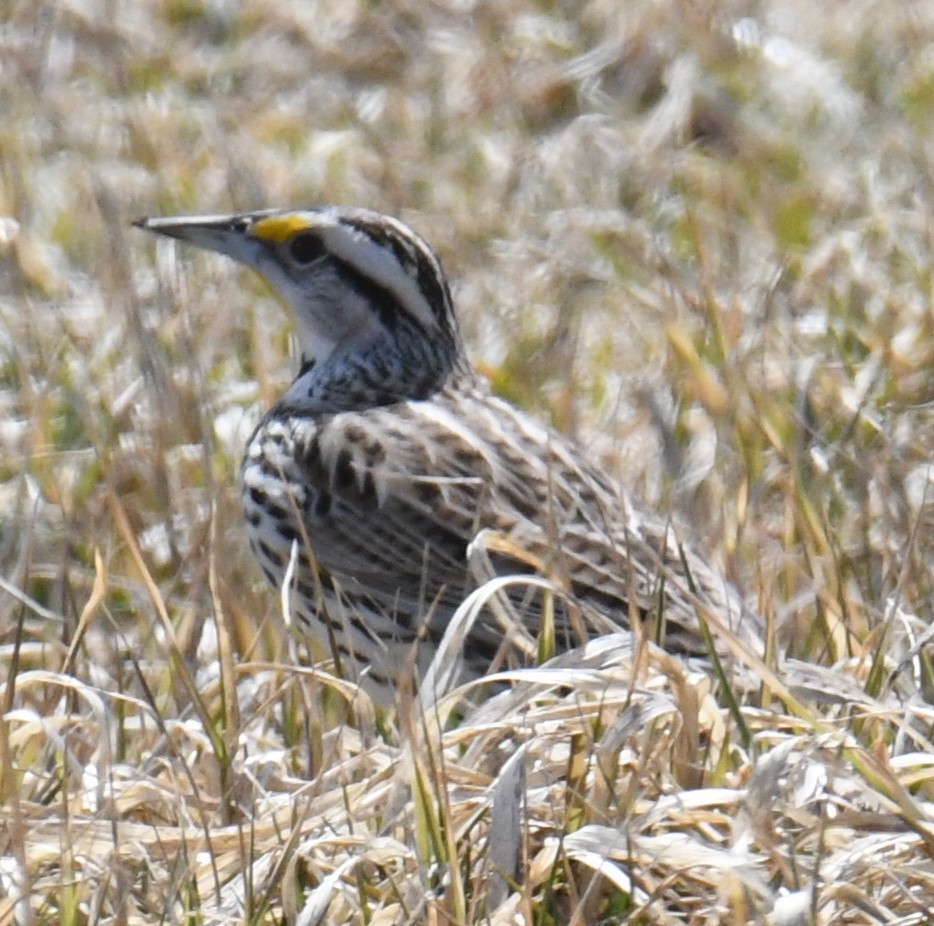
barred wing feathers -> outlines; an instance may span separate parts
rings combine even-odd
[[[510,556],[499,546],[491,558],[496,574],[529,573],[531,561],[538,563],[579,601],[616,625],[628,626],[631,598],[639,615],[657,614],[661,600],[667,647],[687,653],[706,653],[689,587],[694,587],[727,624],[735,624],[743,610],[735,594],[699,557],[687,552],[688,581],[672,529],[664,522],[638,512],[563,439],[477,387],[443,391],[428,401],[413,401],[312,419],[287,416],[295,443],[296,482],[312,490],[304,508],[304,530],[313,541],[316,560],[349,596],[361,596],[390,614],[403,631],[430,614],[429,636],[436,640],[471,587],[467,569],[467,547],[482,529],[509,536],[526,556]],[[537,629],[536,606],[524,601],[524,615],[533,634]],[[493,648],[503,634],[479,628],[485,648]],[[559,637],[570,636],[567,611],[558,609]]]

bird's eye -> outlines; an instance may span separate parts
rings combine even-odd
[[[308,232],[296,235],[288,245],[288,250],[292,259],[299,265],[306,265],[325,255],[325,250],[322,240],[316,235]]]

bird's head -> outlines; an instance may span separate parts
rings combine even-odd
[[[438,258],[424,240],[400,221],[365,209],[322,207],[299,210],[274,210],[222,216],[147,218],[134,223],[139,227],[229,256],[259,272],[292,313],[306,369],[311,368],[317,377],[358,375],[383,392],[377,403],[406,398],[423,398],[442,386],[452,372],[466,364],[449,289]]]

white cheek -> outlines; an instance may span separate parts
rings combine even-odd
[[[304,354],[321,362],[326,360],[334,353],[346,349],[359,350],[369,345],[379,334],[380,326],[367,301],[362,297],[350,291],[339,281],[323,278],[303,293],[300,302],[293,308],[297,332]]]
[[[299,286],[274,260],[269,260],[257,267],[290,310],[302,355],[321,364],[336,354],[364,350],[385,333],[376,315],[365,298],[349,289],[328,266],[320,267]]]

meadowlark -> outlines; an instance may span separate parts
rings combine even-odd
[[[402,672],[423,675],[453,614],[483,578],[540,573],[552,581],[551,592],[532,582],[501,583],[503,607],[491,607],[472,625],[461,652],[461,677],[477,677],[515,658],[516,646],[507,644],[504,614],[519,615],[527,651],[545,626],[556,649],[567,649],[592,629],[648,627],[654,641],[685,655],[709,655],[706,615],[746,640],[758,639],[757,621],[730,585],[698,555],[680,545],[668,521],[640,510],[578,447],[494,394],[468,361],[445,274],[435,253],[419,235],[396,219],[364,209],[325,207],[217,216],[148,218],[137,226],[226,255],[258,271],[290,310],[301,352],[301,366],[291,386],[267,413],[248,442],[239,477],[251,549],[269,582],[284,595],[291,621],[382,703],[391,703]]]

